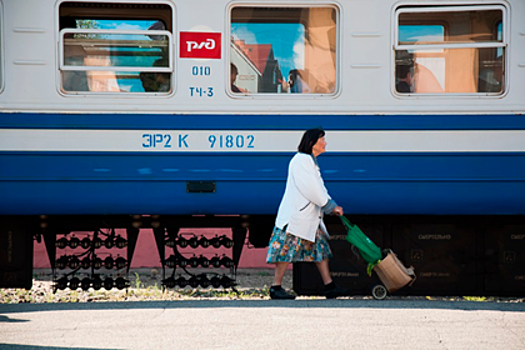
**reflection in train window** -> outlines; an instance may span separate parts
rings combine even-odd
[[[61,53],[60,66],[62,90],[66,92],[83,93],[95,92],[152,93],[168,93],[172,91],[172,62],[171,7],[164,5],[156,5],[137,7],[127,4],[111,4],[111,6],[125,6],[127,10],[126,18],[112,18],[111,7],[96,5],[79,7],[77,3],[62,3],[60,10],[60,45]],[[140,18],[133,18],[131,13]]]
[[[484,6],[478,7],[419,8],[415,9],[405,8],[397,10],[397,34],[395,46],[396,78],[396,92],[404,94],[439,93],[483,93],[502,94],[504,90],[505,44],[502,25],[504,16],[503,6]]]
[[[336,64],[337,12],[335,8],[329,7],[295,8],[247,7],[234,7],[231,12],[231,42],[230,46],[231,74],[231,90],[235,93],[258,94],[304,93],[317,94],[334,94],[337,88],[336,73]]]

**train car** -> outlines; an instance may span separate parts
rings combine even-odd
[[[286,180],[287,166],[305,129],[321,127],[327,131],[328,151],[319,161],[328,191],[354,220],[379,229],[380,240],[415,259],[439,246],[464,250],[471,267],[457,267],[456,282],[467,269],[475,289],[495,294],[525,289],[525,271],[512,268],[525,262],[525,59],[525,3],[520,0],[325,0],[247,1],[214,0],[0,0],[0,204],[2,248],[2,286],[30,286],[32,239],[44,236],[54,266],[56,237],[74,231],[127,228],[132,254],[139,228],[154,228],[160,247],[167,234],[184,227],[232,227],[239,243],[249,230],[249,240],[258,247],[267,243]],[[452,273],[440,271],[439,263],[419,277],[434,286]],[[508,281],[510,288],[497,289]]]

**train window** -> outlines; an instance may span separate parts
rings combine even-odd
[[[498,95],[504,93],[505,81],[504,83],[505,51],[506,43],[503,29],[505,11],[503,6],[459,6],[455,7],[435,7],[399,8],[396,13],[395,72],[395,91],[401,94],[432,94],[455,93],[464,94],[478,93]]]
[[[103,7],[98,3],[92,5],[67,2],[60,6],[60,59],[61,87],[65,93],[148,93],[167,94],[173,91],[172,80],[173,67],[171,7],[164,5],[157,5],[107,4]],[[114,13],[122,13],[121,17],[116,17]],[[113,7],[119,7],[120,11],[115,11]]]
[[[337,27],[338,13],[335,7],[258,7],[238,6],[231,9],[231,37],[230,54],[231,92],[249,94],[335,94],[337,87],[336,73],[337,61]]]

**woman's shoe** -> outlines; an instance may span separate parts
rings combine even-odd
[[[334,298],[350,296],[351,294],[351,290],[337,287],[334,288],[334,289],[326,291],[325,293],[325,297],[328,299],[334,299]]]
[[[288,293],[283,289],[278,289],[270,288],[270,298],[273,300],[278,300],[276,299],[285,300],[294,300],[295,298],[295,296]]]

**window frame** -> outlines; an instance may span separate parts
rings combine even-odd
[[[227,96],[233,99],[247,99],[252,100],[256,99],[265,100],[293,100],[334,99],[340,96],[343,88],[342,79],[343,75],[342,68],[342,51],[343,53],[341,33],[343,32],[343,25],[342,20],[343,14],[343,10],[339,4],[334,2],[300,3],[291,3],[285,2],[271,3],[264,3],[260,2],[248,3],[244,1],[242,2],[232,2],[226,7],[224,38],[225,47],[227,48],[225,55],[224,69],[225,83],[224,88]],[[231,72],[230,68],[231,56],[231,38],[232,10],[239,7],[250,8],[284,8],[282,9],[293,8],[299,9],[306,8],[331,8],[335,10],[336,18],[335,28],[336,32],[335,74],[336,82],[334,92],[329,94],[325,93],[299,93],[295,94],[291,93],[234,93],[231,89],[230,80]]]
[[[481,5],[474,5],[466,3],[455,5],[450,3],[441,5],[433,4],[419,7],[414,4],[401,4],[394,9],[393,14],[394,29],[392,33],[393,48],[391,61],[392,65],[391,74],[391,90],[393,95],[398,98],[403,99],[407,98],[436,97],[447,98],[451,97],[495,98],[502,98],[508,94],[510,75],[507,73],[509,65],[508,20],[508,8],[504,3],[494,2],[493,4]],[[445,92],[441,93],[399,93],[396,89],[396,61],[395,63],[396,52],[400,50],[420,50],[465,49],[470,48],[478,49],[489,48],[495,49],[500,48],[504,48],[504,76],[503,85],[501,93],[488,92],[450,93]],[[400,14],[405,13],[460,12],[464,12],[483,11],[484,10],[499,10],[503,13],[501,18],[502,34],[501,42],[494,41],[490,42],[470,43],[418,44],[399,44],[399,20]]]
[[[89,29],[76,29],[68,28],[60,31],[59,52],[60,61],[59,62],[59,69],[62,71],[88,71],[92,70],[101,71],[120,71],[124,72],[129,71],[172,73],[173,69],[173,43],[172,34],[168,31],[150,30],[146,31],[136,30],[111,30]],[[168,67],[149,67],[145,66],[129,67],[107,66],[69,66],[64,63],[65,58],[64,53],[64,36],[67,34],[100,34],[123,35],[166,35],[168,38]]]
[[[93,29],[65,28],[60,31],[60,8],[63,3],[72,3],[83,2],[79,0],[61,0],[56,4],[55,9],[57,55],[56,60],[56,88],[59,94],[65,97],[76,97],[95,96],[98,98],[163,98],[172,97],[177,91],[177,82],[175,75],[178,51],[174,38],[178,39],[175,33],[178,33],[176,17],[176,7],[172,2],[164,0],[155,0],[152,5],[158,4],[170,6],[170,14],[172,26],[172,30],[127,30]],[[143,67],[139,70],[140,67],[90,66],[69,66],[64,65],[64,35],[68,33],[76,33],[83,34],[90,33],[111,34],[152,35],[159,34],[168,36],[168,67]],[[105,92],[95,91],[67,91],[63,90],[62,72],[67,71],[89,71],[91,70],[99,71],[132,72],[147,72],[170,73],[171,90],[168,92],[121,92],[109,91]],[[138,4],[143,3],[143,1],[133,0],[129,0],[121,3]],[[100,0],[91,0],[90,3],[97,4],[103,2]]]

